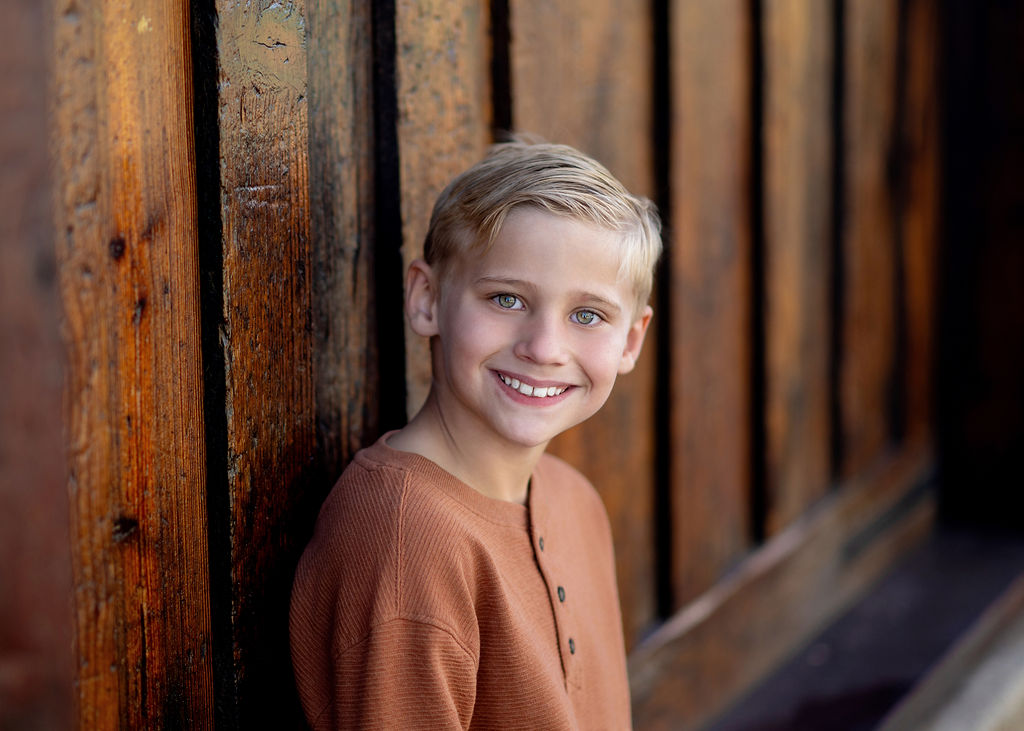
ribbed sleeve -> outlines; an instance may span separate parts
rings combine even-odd
[[[419,621],[397,618],[374,627],[366,637],[334,660],[332,688],[327,707],[312,720],[313,729],[406,729],[410,730],[469,729],[475,701],[476,660],[445,630]]]

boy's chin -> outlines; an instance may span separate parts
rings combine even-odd
[[[533,449],[539,447],[543,447],[560,432],[555,430],[531,428],[518,428],[506,424],[505,428],[496,429],[495,434],[499,439],[513,448]]]
[[[506,440],[518,446],[529,449],[547,446],[551,441],[573,429],[585,420],[584,419],[569,425],[545,430],[528,429],[507,431],[504,435]]]
[[[551,441],[553,435],[542,436],[534,434],[525,435],[519,434],[508,434],[503,436],[505,437],[505,441],[517,447],[528,449],[543,448]]]

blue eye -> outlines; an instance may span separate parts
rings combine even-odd
[[[515,295],[507,294],[500,294],[493,297],[492,300],[501,307],[507,309],[521,309],[522,306],[519,300]]]
[[[570,319],[574,322],[583,325],[591,325],[601,320],[601,317],[596,312],[589,310],[580,310],[572,314]]]

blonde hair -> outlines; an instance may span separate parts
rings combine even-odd
[[[475,251],[486,252],[496,239],[508,214],[517,206],[536,206],[551,213],[621,233],[623,254],[620,276],[630,279],[636,293],[638,313],[647,302],[652,286],[654,268],[662,249],[659,218],[654,204],[646,198],[634,196],[599,163],[570,146],[545,143],[534,143],[519,139],[493,145],[484,159],[455,178],[443,191],[435,204],[424,246],[424,259],[444,278],[452,263]]]

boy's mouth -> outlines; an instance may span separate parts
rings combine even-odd
[[[546,398],[560,395],[566,391],[570,387],[569,385],[547,386],[536,386],[523,382],[516,378],[504,374],[500,372],[495,371],[501,381],[510,388],[525,396],[535,398]]]

